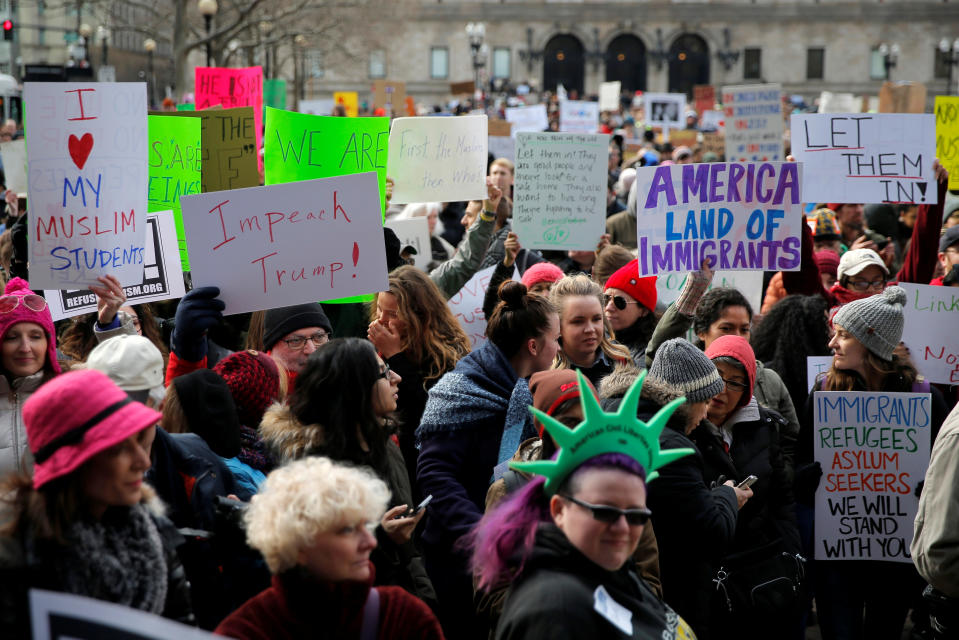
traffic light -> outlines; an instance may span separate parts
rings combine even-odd
[[[3,36],[4,41],[12,41],[14,33],[14,24],[11,19],[7,19],[2,22]]]

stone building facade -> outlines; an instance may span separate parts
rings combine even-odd
[[[535,90],[553,89],[558,82],[585,95],[595,94],[604,80],[622,80],[624,89],[654,91],[690,91],[694,84],[736,84],[754,82],[779,82],[787,93],[813,97],[824,90],[874,96],[885,78],[926,83],[930,95],[955,93],[959,70],[938,50],[939,40],[959,38],[959,2],[948,0],[610,0],[555,1],[545,0],[396,0],[384,9],[382,22],[363,30],[370,41],[368,58],[324,66],[315,62],[304,88],[304,97],[328,98],[334,90],[368,92],[372,80],[379,78],[406,82],[407,94],[424,103],[449,98],[449,83],[472,80],[476,70],[465,26],[472,21],[484,23],[485,64],[477,71],[483,86],[530,84]],[[882,52],[898,50],[894,60]]]

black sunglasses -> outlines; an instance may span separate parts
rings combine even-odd
[[[627,523],[631,526],[645,525],[653,513],[647,508],[621,509],[606,505],[595,505],[578,500],[570,496],[562,495],[560,497],[588,510],[591,512],[593,518],[598,521],[611,524],[617,522],[621,516],[625,516]]]
[[[639,301],[628,301],[621,296],[611,296],[607,294],[604,294],[604,302],[607,306],[611,298],[615,307],[621,311],[626,309],[627,305],[632,304],[639,304]]]

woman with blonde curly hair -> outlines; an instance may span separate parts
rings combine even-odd
[[[565,277],[554,285],[550,293],[550,300],[560,315],[561,350],[557,354],[553,368],[568,368],[581,371],[598,388],[601,379],[613,371],[616,365],[632,363],[629,349],[613,341],[613,332],[604,313],[603,292],[599,285],[583,274]]]
[[[238,640],[302,638],[365,638],[442,639],[440,625],[425,603],[398,587],[372,587],[374,574],[369,555],[378,543],[370,528],[383,516],[391,494],[384,482],[367,469],[338,464],[324,457],[307,457],[273,471],[245,514],[248,543],[262,553],[273,575],[272,586],[249,600],[220,624],[215,632]]]
[[[399,441],[411,482],[414,486],[417,452],[414,443],[414,432],[421,419],[430,388],[464,356],[470,352],[470,340],[447,306],[445,297],[426,274],[411,266],[401,266],[389,274],[389,290],[377,293],[371,308],[371,321],[368,331],[368,337],[389,367],[401,377],[397,415],[400,424]]]

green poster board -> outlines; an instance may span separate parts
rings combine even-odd
[[[185,271],[189,269],[189,260],[180,204],[180,196],[201,193],[201,123],[199,119],[158,115],[149,115],[148,119],[149,151],[148,212],[172,210],[174,217],[182,266]]]

